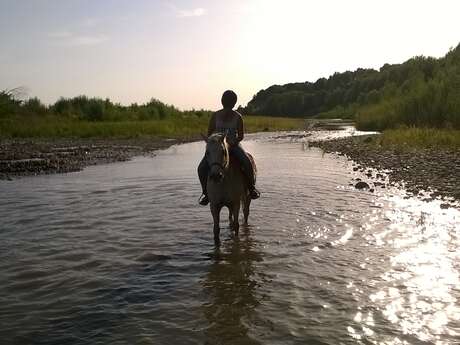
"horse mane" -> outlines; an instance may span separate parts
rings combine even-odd
[[[226,158],[225,156],[225,167],[229,167],[228,166],[230,162],[229,153],[228,143],[227,143],[225,134],[221,133],[214,133],[209,136],[207,141],[207,145],[212,144],[223,145]]]
[[[226,150],[228,151],[228,144],[226,140],[226,135],[222,133],[212,133],[208,138],[207,142],[210,143],[223,144]]]
[[[208,138],[208,142],[215,142],[220,143],[224,141],[225,135],[221,133],[212,133]]]

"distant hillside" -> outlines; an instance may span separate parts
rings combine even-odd
[[[460,128],[460,44],[443,57],[438,59],[422,56],[414,57],[401,64],[386,64],[378,70],[361,68],[352,72],[336,73],[328,78],[320,78],[315,82],[293,83],[282,85],[274,85],[257,93],[244,110],[246,114],[284,116],[309,117],[341,117],[356,118],[359,128],[382,129],[406,125],[410,126],[449,127]]]

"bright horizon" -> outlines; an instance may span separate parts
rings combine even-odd
[[[364,68],[379,68],[386,63],[401,63],[414,56],[420,55],[441,57],[460,42],[460,1],[371,1],[367,0],[310,2],[298,0],[274,1],[269,0],[197,1],[171,1],[71,0],[67,1],[49,0],[30,1],[0,0],[0,90],[22,86],[27,88],[29,97],[37,97],[46,103],[53,103],[60,97],[72,97],[83,94],[92,97],[108,98],[121,104],[144,103],[153,97],[183,109],[197,108],[216,109],[220,107],[220,96],[225,89],[234,89],[239,97],[238,104],[243,106],[260,90],[275,84],[310,81],[339,72]]]

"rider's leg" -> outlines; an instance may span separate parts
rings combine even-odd
[[[203,194],[199,201],[200,205],[207,205],[209,202],[209,198],[208,200],[206,185],[207,187],[208,170],[209,170],[207,162],[205,158],[203,158],[200,163],[198,167],[198,174],[200,182],[202,188],[202,192]]]
[[[235,156],[241,163],[248,182],[248,186],[251,198],[252,199],[257,199],[260,195],[259,191],[255,187],[255,178],[254,171],[251,160],[249,158],[246,154],[241,145],[236,145],[231,148],[231,154]]]

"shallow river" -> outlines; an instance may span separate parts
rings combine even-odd
[[[379,189],[374,193],[356,190],[348,185],[353,177],[361,177],[346,158],[322,153],[319,149],[309,148],[303,139],[266,134],[253,136],[245,142],[245,147],[254,154],[259,168],[258,184],[263,197],[253,202],[248,226],[241,229],[239,238],[233,238],[222,216],[221,249],[214,248],[211,216],[208,208],[197,205],[200,190],[195,170],[204,149],[203,142],[174,146],[151,157],[137,158],[129,162],[90,167],[79,173],[24,178],[0,183],[0,344],[366,344],[459,344],[460,337],[460,207],[441,208],[442,200],[428,202],[404,197],[404,191],[393,188]]]

